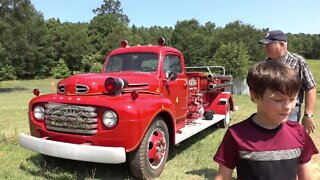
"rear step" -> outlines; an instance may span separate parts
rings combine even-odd
[[[225,115],[215,114],[214,115],[212,120],[204,120],[201,118],[192,122],[193,123],[187,124],[186,125],[186,126],[178,130],[180,132],[176,132],[175,135],[176,141],[175,139],[175,144],[177,144],[188,138],[197,133],[220,121],[224,119],[225,117]]]

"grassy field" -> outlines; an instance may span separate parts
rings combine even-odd
[[[320,60],[308,60],[308,62],[307,60],[308,64],[312,70],[312,72],[316,80],[317,84],[317,92],[320,93]]]
[[[53,164],[45,162],[39,154],[21,148],[18,143],[18,137],[20,133],[29,133],[29,126],[27,116],[27,111],[29,100],[33,97],[32,90],[35,87],[40,88],[41,92],[47,93],[51,91],[51,84],[56,84],[56,81],[48,80],[16,81],[11,81],[1,82],[1,87],[22,87],[27,90],[23,92],[0,93],[0,179],[60,179],[133,179],[130,173],[129,168],[126,164],[114,165],[109,165],[66,160]],[[213,179],[216,173],[217,165],[212,161],[212,157],[216,150],[224,134],[226,129],[220,129],[211,127],[176,146],[171,154],[162,175],[157,179],[190,179],[194,180],[201,179]],[[238,111],[232,113],[232,123],[239,122],[252,114],[255,110],[254,104],[250,100],[249,96],[235,96],[235,102],[239,109]],[[317,105],[315,111],[316,132],[311,136],[320,149],[320,96],[319,92],[320,88],[318,83]],[[312,160],[313,171],[316,177],[320,180],[320,158],[318,154]],[[320,61],[308,61],[318,82],[320,79]]]

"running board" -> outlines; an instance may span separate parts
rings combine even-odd
[[[204,120],[201,118],[192,122],[193,123],[187,124],[186,125],[186,126],[178,130],[179,131],[175,133],[175,144],[177,144],[188,138],[197,133],[203,130],[220,121],[224,119],[225,117],[225,115],[215,114],[212,120]]]

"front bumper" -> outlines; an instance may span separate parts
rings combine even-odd
[[[30,150],[43,154],[56,157],[67,159],[83,161],[92,162],[102,163],[115,164],[124,163],[126,160],[126,153],[124,147],[111,147],[95,146],[76,144],[67,143],[49,140],[35,137],[21,133],[19,138],[20,144],[23,147]]]

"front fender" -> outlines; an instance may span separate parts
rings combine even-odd
[[[156,96],[148,94],[143,95],[139,95],[139,98],[134,101],[130,101],[124,108],[115,109],[115,111],[119,112],[119,119],[129,122],[130,126],[127,130],[128,138],[128,147],[127,152],[135,150],[140,144],[148,129],[151,125],[153,121],[159,114],[164,113],[169,114],[172,120],[174,116],[173,111],[174,106],[170,100],[161,96]]]

